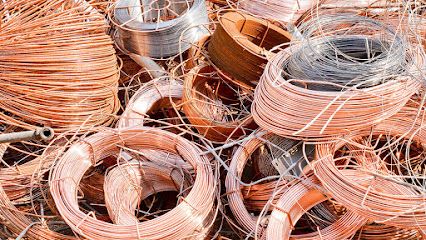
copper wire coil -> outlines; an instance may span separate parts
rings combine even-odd
[[[349,211],[347,212],[331,225],[317,232],[293,236],[290,235],[296,223],[302,216],[308,210],[314,206],[328,199],[329,197],[325,195],[314,186],[320,183],[314,176],[310,176],[293,185],[287,189],[285,191],[275,205],[270,217],[267,232],[266,239],[275,239],[273,240],[283,239],[345,239],[352,236],[360,228],[367,222],[368,219]]]
[[[256,86],[263,71],[265,65],[268,61],[268,57],[274,54],[268,51],[278,45],[290,42],[292,37],[289,33],[267,21],[239,12],[228,12],[222,15],[218,15],[219,22],[208,47],[209,54],[213,63],[219,68],[228,73],[236,79],[252,86]]]
[[[420,230],[426,230],[426,215],[422,209],[424,205],[425,192],[418,187],[416,182],[408,182],[404,179],[416,179],[418,175],[415,170],[416,165],[422,166],[421,158],[412,162],[409,156],[399,163],[409,171],[404,175],[390,171],[380,155],[374,149],[374,145],[355,141],[364,137],[368,139],[372,136],[387,136],[390,145],[395,145],[401,140],[408,141],[407,152],[413,145],[412,141],[423,145],[425,140],[425,132],[423,128],[424,108],[419,113],[415,107],[404,107],[401,112],[377,125],[370,130],[358,131],[343,137],[335,144],[322,144],[317,146],[318,160],[313,163],[312,167],[324,186],[332,195],[338,201],[348,208],[365,217],[387,225],[404,228]],[[357,152],[353,155],[355,162],[350,165],[339,166],[338,161],[333,155],[335,151],[344,146],[350,146]],[[349,156],[338,157],[344,161]]]
[[[130,225],[140,222],[134,213],[140,202],[150,196],[160,192],[171,191],[180,192],[185,191],[193,184],[192,179],[185,178],[184,173],[176,169],[159,165],[154,163],[134,161],[131,161],[115,167],[106,175],[104,189],[107,208],[110,216],[114,223],[122,225]],[[183,192],[185,198],[188,192]]]
[[[238,86],[223,80],[222,76],[210,66],[202,64],[192,69],[186,76],[183,91],[182,105],[183,111],[190,122],[198,131],[203,136],[212,141],[223,142],[229,139],[234,139],[246,134],[255,127],[248,109],[251,102],[251,92],[247,92]]]
[[[264,238],[265,225],[258,225],[263,222],[256,216],[251,215],[249,210],[260,210],[264,209],[266,204],[272,200],[272,207],[280,198],[283,191],[293,186],[298,181],[285,180],[268,182],[254,185],[247,187],[241,185],[237,178],[241,178],[245,166],[250,156],[260,146],[265,142],[259,138],[253,138],[244,142],[235,152],[230,165],[230,169],[227,175],[225,183],[229,205],[230,208],[238,223],[247,231],[252,234],[257,232],[259,238]],[[328,234],[332,235],[340,231],[338,226],[341,226],[341,222],[345,222],[348,218],[355,217],[352,213],[348,215],[322,230],[320,234]],[[316,233],[305,235],[295,235],[291,237],[299,239],[314,239],[319,237]],[[298,161],[296,157],[292,163],[296,164],[293,168],[298,168],[302,163],[297,164]],[[273,134],[264,134],[261,138],[267,139],[273,136]],[[359,219],[355,218],[357,224],[363,225],[362,221],[358,221]],[[325,198],[318,202],[326,201],[329,198]],[[355,228],[354,232],[359,228]]]
[[[0,33],[1,62],[0,93],[1,97],[0,106],[0,122],[29,129],[33,128],[32,124],[51,126],[56,132],[75,131],[83,131],[98,125],[107,125],[111,123],[114,115],[119,109],[119,104],[117,96],[117,85],[119,77],[119,71],[115,54],[111,39],[105,32],[107,25],[102,15],[98,13],[84,1],[57,0],[32,1],[14,0],[5,2],[0,7],[0,14],[2,18],[2,27]]]
[[[252,112],[255,122],[261,127],[281,136],[298,139],[325,140],[330,140],[341,134],[371,126],[395,114],[402,108],[412,95],[418,91],[421,85],[416,79],[408,77],[398,77],[376,86],[359,89],[353,88],[348,88],[341,91],[318,91],[303,88],[293,83],[303,84],[304,80],[291,79],[286,81],[281,74],[283,63],[299,45],[282,50],[268,64],[255,92],[255,96],[252,106]]]
[[[388,226],[383,224],[368,224],[364,226],[354,235],[353,240],[390,240],[388,239],[395,240],[399,239],[410,240],[418,240],[422,239],[422,238],[418,231],[414,230],[397,228],[392,226]]]
[[[183,84],[178,80],[173,80],[165,76],[151,81],[143,85],[133,96],[127,106],[118,123],[118,128],[122,128],[131,127],[139,125],[143,125],[144,120],[149,112],[149,111],[165,105],[171,105],[171,101],[172,102],[176,101],[176,105],[180,99],[181,100],[183,92]]]
[[[279,21],[284,23],[293,22],[297,20],[301,15],[315,5],[317,1],[311,0],[272,0],[267,1],[259,0],[241,0],[237,2],[237,7],[247,11],[258,16],[268,19]]]
[[[172,239],[190,237],[198,238],[203,236],[205,229],[210,227],[210,214],[213,208],[217,189],[208,159],[200,155],[201,150],[192,143],[174,134],[154,128],[142,127],[129,129],[116,130],[110,129],[91,136],[73,145],[57,163],[51,174],[50,181],[50,189],[57,208],[61,215],[71,228],[82,236],[92,239],[127,239],[131,238],[156,239]],[[143,149],[161,150],[181,155],[183,159],[190,163],[196,171],[194,185],[188,194],[174,209],[155,219],[132,225],[116,225],[98,220],[80,211],[76,196],[79,183],[84,173],[90,167],[96,164],[106,156],[118,154],[120,145],[133,149]]]

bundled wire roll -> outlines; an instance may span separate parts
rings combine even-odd
[[[316,186],[320,183],[314,176],[310,176],[293,185],[285,191],[275,205],[270,218],[268,226],[266,239],[270,240],[289,239],[295,224],[310,208],[328,199]],[[367,222],[368,219],[349,211],[348,211],[333,224],[317,232],[307,234],[299,235],[294,239],[345,239],[350,237]]]
[[[151,81],[143,85],[133,96],[127,106],[124,112],[120,118],[118,125],[119,128],[131,127],[139,125],[143,125],[144,118],[146,117],[150,110],[159,106],[170,105],[173,100],[177,101],[181,100],[183,92],[183,83],[178,80],[174,80],[169,78],[165,76]]]
[[[425,134],[423,121],[424,115],[424,109],[419,113],[417,109],[407,105],[400,113],[368,130],[354,132],[342,138],[334,144],[322,144],[317,146],[318,160],[312,164],[314,171],[325,187],[333,197],[347,208],[361,215],[377,222],[392,226],[423,231],[426,229],[426,216],[424,208],[426,193],[424,189],[424,159],[422,154],[416,157],[411,154],[411,149],[417,144],[423,148],[425,141]],[[351,154],[345,154],[341,157],[335,159],[333,153],[345,146],[349,148]],[[373,141],[377,136],[380,141],[380,136],[384,137],[386,141],[382,147],[378,147],[379,141]],[[405,152],[398,144],[405,144]],[[346,165],[338,165],[342,161],[348,161]]]
[[[114,4],[109,16],[117,31],[117,44],[130,53],[159,59],[173,56],[189,49],[192,43],[196,42],[204,35],[208,33],[207,29],[204,25],[208,23],[208,18],[205,0],[146,0],[142,1],[134,0],[119,0]]]
[[[301,43],[285,49],[276,55],[267,65],[260,82],[255,91],[255,97],[252,106],[252,112],[255,122],[260,126],[279,135],[293,138],[330,140],[336,136],[373,125],[395,114],[402,108],[412,95],[419,90],[421,83],[418,79],[423,63],[422,57],[410,55],[405,41],[388,28],[384,27],[381,23],[363,17],[342,14],[344,15],[327,15],[304,23],[302,29],[307,38]],[[371,35],[366,35],[369,30]],[[330,34],[341,34],[335,36]]]
[[[73,131],[77,130],[83,131],[98,125],[107,125],[111,123],[115,114],[119,108],[119,103],[117,98],[119,71],[115,54],[111,39],[105,32],[107,25],[102,15],[98,13],[89,5],[83,1],[59,0],[33,0],[27,1],[19,0],[3,1],[0,7],[1,24],[0,39],[0,123],[13,125],[28,129],[32,128],[36,125],[42,125],[51,126],[56,132]]]
[[[274,151],[273,158],[278,159],[287,168],[282,170],[281,175],[287,180],[276,181],[272,181],[264,183],[260,183],[249,187],[242,187],[240,181],[242,177],[244,169],[252,154],[258,149],[264,145],[268,145],[267,141],[278,137],[269,133],[256,132],[253,138],[249,138],[241,144],[234,153],[231,160],[230,169],[227,174],[225,182],[226,189],[229,206],[235,218],[242,228],[248,232],[253,233],[259,228],[259,238],[263,233],[262,226],[258,225],[258,218],[251,215],[248,208],[253,208],[254,205],[263,205],[256,208],[265,208],[265,203],[272,198],[275,202],[281,196],[273,192],[292,185],[288,182],[293,178],[290,176],[295,176],[301,174],[306,162],[303,156],[303,146],[297,141],[282,138],[276,144],[266,147],[272,149],[277,149],[281,152]],[[308,155],[312,155],[312,146],[305,149]],[[246,199],[251,198],[251,207],[246,206]],[[258,203],[253,202],[257,199]]]
[[[154,128],[140,127],[117,130],[108,129],[86,138],[75,144],[59,159],[50,176],[50,191],[59,212],[67,224],[75,231],[88,239],[164,239],[201,238],[205,237],[206,228],[210,227],[213,220],[211,214],[216,196],[216,181],[213,175],[209,160],[201,155],[201,150],[191,142],[175,134]],[[107,156],[119,154],[120,146],[125,146],[130,149],[148,149],[165,151],[181,155],[183,159],[192,165],[196,172],[194,183],[190,191],[174,209],[155,219],[131,225],[116,225],[98,220],[80,210],[77,199],[77,189],[81,179],[86,171]]]
[[[134,161],[115,166],[108,174],[105,179],[104,189],[107,209],[111,218],[114,223],[122,225],[130,225],[140,222],[135,214],[140,201],[160,192],[171,191],[180,192],[189,188],[192,183],[191,179],[185,178],[184,172],[173,168],[158,165],[154,163]],[[187,192],[183,192],[183,197],[187,196]]]
[[[267,19],[271,19],[285,23],[292,22],[296,21],[302,14],[308,10],[316,5],[316,1],[310,0],[253,0],[240,0],[237,4],[238,7],[251,13],[256,15]]]
[[[392,226],[388,226],[383,224],[376,224],[368,224],[362,227],[355,235],[352,239],[365,240],[381,240],[396,239],[417,240],[422,239],[419,232],[415,230],[398,228]]]
[[[184,85],[182,103],[183,101],[183,110],[190,123],[198,130],[200,134],[213,141],[222,142],[231,139],[235,139],[246,134],[251,130],[255,128],[249,109],[251,102],[252,92],[246,90],[241,88],[235,84],[225,81],[219,73],[210,66],[202,64],[195,67],[186,75]]]
[[[289,33],[267,21],[239,12],[226,12],[228,13],[218,15],[219,23],[212,37],[208,47],[209,54],[213,63],[219,68],[229,74],[235,79],[251,86],[255,86],[263,72],[264,66],[269,60],[266,58],[274,54],[268,51],[278,45],[290,42],[291,36]]]

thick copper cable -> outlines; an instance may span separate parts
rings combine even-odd
[[[160,192],[171,191],[180,192],[189,188],[192,181],[188,181],[179,169],[158,165],[154,163],[133,161],[115,167],[108,173],[105,179],[104,189],[105,195],[105,203],[112,221],[117,224],[124,225],[130,225],[140,222],[135,214],[140,202],[150,196]],[[183,194],[184,197],[188,194]]]
[[[297,20],[301,15],[312,7],[316,4],[316,0],[270,0],[266,1],[262,0],[240,0],[237,4],[238,7],[258,16],[268,19],[279,21],[284,23],[293,22]]]
[[[127,106],[126,109],[120,118],[118,125],[118,128],[122,128],[131,127],[139,125],[143,125],[144,118],[146,117],[150,110],[166,105],[171,105],[171,101],[175,100],[176,102],[182,98],[183,90],[183,85],[180,81],[171,79],[167,77],[160,77],[149,82],[143,85],[133,96]]]
[[[248,187],[243,188],[238,180],[242,176],[244,168],[251,154],[260,146],[265,143],[259,138],[253,138],[245,142],[238,148],[234,154],[231,162],[230,169],[227,175],[225,183],[229,205],[238,223],[247,231],[253,233],[258,229],[259,237],[265,237],[263,231],[265,226],[259,226],[258,217],[254,217],[248,210],[246,199],[250,199],[254,204],[251,208],[261,210],[269,200],[273,197],[273,204],[278,204],[277,201],[285,198],[281,197],[282,191],[275,195],[273,191],[279,191],[288,189],[292,189],[294,184],[298,185],[296,181],[274,181],[266,183],[258,184]],[[352,234],[365,223],[364,218],[359,217],[352,213],[348,213],[331,225],[320,231],[322,232],[303,235],[294,235],[293,238],[302,239],[317,239],[319,235],[332,236],[347,236],[340,233],[353,228]],[[321,201],[316,202],[314,206],[328,199],[321,194]],[[267,134],[261,137],[265,139],[270,138],[273,134]],[[275,222],[277,225],[271,228],[281,229],[279,222]],[[291,196],[294,192],[287,192]],[[282,240],[287,238],[278,238]],[[263,203],[263,206],[258,205]],[[349,221],[354,220],[353,223]]]
[[[186,76],[183,89],[184,91],[182,100],[183,110],[190,123],[198,130],[200,134],[213,141],[222,142],[228,139],[235,139],[245,134],[250,130],[255,128],[250,114],[248,110],[249,106],[244,106],[250,103],[251,99],[251,92],[246,92],[238,86],[227,82],[222,79],[221,75],[210,66],[202,64],[192,69]]]
[[[397,175],[383,167],[382,160],[368,144],[364,147],[354,140],[372,136],[389,136],[402,137],[406,140],[423,144],[426,140],[423,121],[424,115],[423,109],[418,119],[417,113],[418,109],[412,106],[407,106],[394,116],[386,120],[369,130],[354,132],[342,138],[336,144],[322,144],[317,146],[318,160],[314,162],[312,166],[317,176],[333,197],[347,208],[363,216],[383,224],[404,228],[426,230],[426,214],[424,210],[426,194],[414,184],[404,181],[404,176]],[[354,156],[357,161],[355,165],[346,165],[351,169],[344,169],[346,166],[339,166],[334,156],[334,152],[344,146],[352,146],[358,152]],[[410,159],[405,159],[405,164],[411,165],[416,163],[410,163]],[[413,174],[410,178],[416,178]]]
[[[219,68],[229,74],[237,80],[249,85],[254,86],[258,83],[259,79],[263,72],[264,67],[268,60],[267,58],[273,54],[269,50],[278,45],[285,43],[290,42],[291,36],[289,33],[265,20],[259,19],[249,15],[239,12],[228,12],[222,15],[218,15],[219,22],[208,47],[209,54],[213,63]]]
[[[282,75],[283,62],[301,45],[297,45],[285,49],[276,55],[268,64],[255,92],[255,97],[252,106],[252,112],[255,122],[261,127],[281,136],[299,139],[335,139],[336,136],[373,125],[397,113],[420,87],[422,83],[410,77],[398,77],[376,86],[358,89],[354,88],[346,88],[341,91],[318,91],[303,88],[294,84],[295,82],[303,84],[303,80],[292,79],[286,80]]]
[[[352,236],[360,228],[367,222],[368,219],[349,211],[347,212],[335,222],[331,225],[317,232],[289,237],[297,221],[312,207],[330,198],[325,195],[314,186],[320,183],[317,178],[313,176],[311,176],[288,188],[285,191],[275,205],[270,217],[268,226],[266,239],[276,240],[283,239],[308,239],[312,240],[317,239],[345,239]]]
[[[107,130],[91,136],[73,145],[57,163],[51,174],[50,181],[50,189],[57,208],[62,217],[72,229],[85,237],[92,239],[161,239],[200,238],[204,237],[205,228],[209,228],[211,219],[208,219],[213,208],[216,192],[216,185],[208,159],[201,156],[201,150],[192,143],[174,134],[154,128],[141,127],[118,130]],[[120,151],[119,146],[125,146],[132,149],[144,149],[161,150],[181,155],[183,159],[190,163],[196,171],[194,184],[191,190],[174,209],[155,219],[132,225],[117,225],[97,220],[93,217],[82,212],[79,208],[77,197],[77,189],[83,175],[90,167],[95,165],[106,156],[115,155]]]
[[[32,124],[51,126],[57,132],[84,130],[97,125],[106,125],[112,122],[113,116],[119,109],[119,104],[117,96],[117,85],[119,77],[119,71],[115,54],[111,39],[106,33],[107,25],[102,15],[98,13],[89,5],[83,1],[61,0],[13,0],[3,2],[0,6],[1,25],[0,36],[0,110],[0,122],[25,128],[33,128]]]

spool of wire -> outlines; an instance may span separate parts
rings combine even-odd
[[[110,20],[114,24],[117,31],[116,42],[121,48],[130,53],[160,59],[176,55],[190,48],[191,44],[197,41],[208,32],[203,24],[208,24],[208,18],[205,0],[118,0],[109,15]]]

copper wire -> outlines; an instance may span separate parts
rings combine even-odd
[[[117,126],[120,128],[131,127],[139,125],[143,125],[144,118],[146,118],[149,111],[160,106],[167,105],[171,105],[171,101],[175,100],[177,105],[179,100],[181,100],[183,92],[183,84],[178,80],[169,79],[168,77],[160,77],[162,78],[155,79],[143,85],[133,96],[129,102],[124,112],[121,116]]]
[[[200,134],[210,140],[218,142],[222,142],[228,139],[235,139],[247,133],[255,127],[249,111],[249,107],[251,103],[251,92],[241,88],[233,83],[225,81],[220,74],[211,67],[202,63],[195,67],[186,75],[184,85],[183,91],[182,105],[185,115],[193,126],[198,130]]]
[[[313,0],[270,0],[266,1],[262,0],[241,0],[237,2],[237,7],[238,7],[251,13],[264,18],[283,22],[284,23],[293,22],[297,20],[301,15],[312,7],[317,2]]]
[[[274,54],[268,51],[276,46],[284,43],[288,43],[291,39],[291,35],[286,31],[272,24],[265,20],[259,19],[244,13],[231,11],[223,14],[219,12],[218,18],[219,22],[208,47],[209,54],[213,63],[219,68],[230,75],[237,80],[254,87],[258,82],[268,58]]]
[[[398,77],[376,86],[365,88],[348,87],[341,91],[319,91],[307,89],[298,85],[304,81],[297,79],[286,80],[282,75],[283,62],[290,57],[294,47],[290,47],[277,54],[268,64],[259,84],[256,89],[255,96],[252,106],[252,112],[255,122],[261,127],[282,136],[300,139],[308,138],[313,139],[332,139],[341,134],[373,125],[393,115],[400,110],[413,94],[417,92],[421,85],[416,79],[409,77]],[[305,81],[311,83],[313,81]]]
[[[211,219],[209,217],[213,208],[216,192],[212,171],[207,158],[200,156],[201,151],[192,143],[177,135],[154,128],[141,127],[139,128],[104,131],[89,137],[73,145],[57,163],[50,176],[50,190],[58,211],[71,228],[83,236],[93,239],[127,239],[131,238],[156,239],[172,239],[190,237],[204,237],[205,228],[209,228]],[[155,219],[132,225],[116,225],[98,220],[82,212],[79,208],[76,195],[79,183],[84,173],[90,167],[97,164],[104,157],[118,153],[120,145],[135,149],[142,148],[167,151],[172,153],[179,154],[192,165],[196,172],[194,184],[188,194],[174,209]]]
[[[0,122],[29,129],[33,128],[32,124],[51,126],[56,132],[73,131],[77,130],[82,131],[98,125],[107,125],[111,123],[114,115],[119,110],[119,104],[117,96],[117,85],[119,77],[119,71],[114,49],[110,38],[105,31],[107,27],[102,15],[98,13],[84,1],[57,0],[33,0],[29,1],[19,0],[5,1],[0,7],[1,24],[0,39],[0,73],[0,96]]]
[[[319,203],[328,199],[329,198],[316,188],[315,185],[320,183],[316,177],[309,177],[293,185],[285,191],[274,206],[274,210],[272,211],[267,230],[267,239],[275,239],[273,240],[283,239],[345,239],[350,237],[367,222],[368,219],[349,211],[347,212],[335,222],[331,225],[317,232],[290,237],[291,232],[297,222],[302,216],[308,210]]]
[[[342,138],[334,145],[322,144],[317,146],[318,159],[312,165],[316,175],[334,198],[346,207],[359,214],[380,223],[403,228],[426,230],[426,216],[424,210],[425,190],[421,187],[416,187],[424,176],[421,172],[417,173],[416,167],[418,163],[421,171],[423,164],[416,162],[408,156],[399,163],[408,173],[393,172],[387,169],[386,164],[374,149],[374,143],[368,144],[359,143],[356,139],[369,138],[376,136],[389,136],[387,145],[382,148],[389,148],[392,152],[392,146],[404,139],[408,141],[407,152],[414,141],[423,144],[425,140],[423,126],[424,110],[419,111],[416,107],[407,106],[403,108],[401,112],[369,130],[354,132]],[[338,166],[338,159],[348,159],[345,156],[335,159],[333,153],[345,145],[352,146],[349,150],[355,151],[354,161],[346,160],[354,163]],[[406,180],[412,179],[411,183]]]

